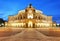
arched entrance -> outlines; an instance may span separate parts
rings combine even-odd
[[[28,22],[28,27],[31,28],[33,28],[33,22],[31,21]]]

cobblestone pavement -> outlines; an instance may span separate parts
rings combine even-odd
[[[43,34],[37,31],[36,29],[32,28],[27,28],[25,29],[21,32],[17,34],[11,36],[5,37],[0,37],[0,41],[60,41],[60,37],[50,37],[46,36]]]

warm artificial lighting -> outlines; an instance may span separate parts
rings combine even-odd
[[[33,19],[33,14],[28,14],[28,19]]]
[[[36,24],[38,27],[43,26],[47,27],[51,25],[47,23],[36,23]]]
[[[13,23],[10,25],[15,26],[21,26],[19,27],[23,26],[22,27],[26,24],[24,23]]]
[[[29,21],[28,23],[28,27],[32,27],[33,26],[32,21]]]
[[[41,10],[37,10],[31,6],[31,3],[30,6],[23,10],[19,11],[17,15],[11,16],[9,16],[9,18],[7,22],[6,21],[4,25],[6,26],[17,27],[25,27],[23,28],[27,27],[26,28],[30,27],[34,28],[39,27],[54,27],[52,26],[56,27],[56,22],[55,24],[52,20],[52,16],[50,16],[44,15],[42,11]],[[57,25],[59,25],[58,23]],[[3,25],[3,24],[2,23],[2,25]]]

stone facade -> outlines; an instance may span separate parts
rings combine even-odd
[[[23,10],[19,11],[17,15],[13,16],[9,16],[8,18],[8,22],[5,22],[5,26],[7,26],[11,27],[9,26],[14,27],[34,27],[32,28],[39,27],[50,27],[55,26],[55,25],[52,20],[52,16],[48,16],[44,15],[42,11],[34,9],[30,4],[25,10]]]

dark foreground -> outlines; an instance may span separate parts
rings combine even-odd
[[[0,36],[0,41],[60,41],[60,37],[54,37],[54,36],[51,37],[51,36],[44,35],[46,34],[46,32],[44,32],[45,30],[42,30],[42,29],[36,29],[36,28],[23,28],[23,29],[13,29],[12,33],[10,30],[8,30],[9,32],[2,33],[2,34],[0,33],[1,34]],[[46,30],[48,34],[48,30]],[[44,33],[41,32],[44,32]],[[9,33],[9,34],[8,34]],[[44,33],[45,33],[45,34]],[[3,34],[4,34],[4,35]],[[2,35],[2,36],[1,36]]]

